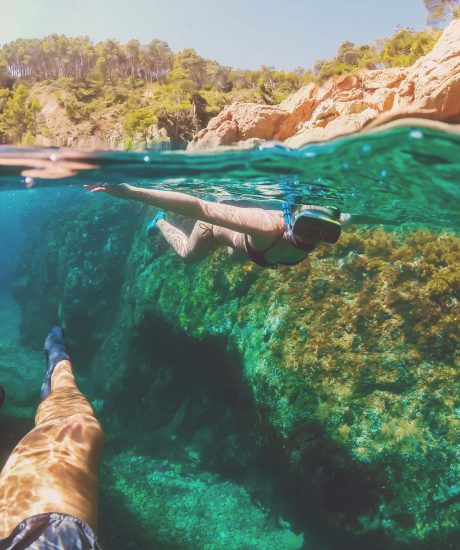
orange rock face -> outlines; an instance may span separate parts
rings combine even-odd
[[[255,139],[284,141],[289,147],[299,147],[310,142],[322,141],[350,133],[356,132],[369,125],[377,126],[398,118],[417,117],[447,122],[460,122],[460,20],[455,20],[448,26],[432,51],[417,61],[412,67],[366,71],[359,74],[348,74],[328,81],[322,86],[310,84],[300,89],[277,106],[237,103],[228,106],[216,117],[211,120],[207,128],[200,131],[189,145],[189,150],[196,150],[225,145],[232,145]]]
[[[210,148],[222,145],[229,145],[254,138],[265,140],[273,139],[274,135],[290,116],[288,112],[280,107],[249,103],[235,103],[226,107],[218,116],[211,119],[207,127],[199,132],[189,146],[190,149]]]

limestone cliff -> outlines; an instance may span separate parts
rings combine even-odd
[[[418,117],[447,122],[460,122],[460,20],[455,20],[448,26],[432,51],[417,61],[412,67],[405,69],[392,68],[345,75],[328,81],[322,86],[311,84],[302,88],[277,106],[235,103],[226,107],[219,115],[211,120],[206,128],[200,131],[189,146],[190,151],[223,145],[231,145],[254,139],[284,141],[289,147],[299,147],[310,142],[322,141],[358,131],[370,125],[377,126],[394,119],[408,117]]]

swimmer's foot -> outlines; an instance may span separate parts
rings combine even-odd
[[[5,398],[5,391],[3,387],[1,385],[0,387],[0,408],[1,408],[4,402]]]
[[[148,226],[147,227],[147,233],[150,237],[152,235],[156,226],[158,222],[158,221],[163,220],[166,218],[166,213],[163,211],[159,211],[155,216],[150,222]]]
[[[54,369],[58,363],[64,360],[70,361],[70,357],[62,328],[58,326],[54,326],[49,331],[44,344],[44,350],[46,354],[47,365],[47,369],[41,389],[41,400],[48,396],[51,390],[51,379]]]

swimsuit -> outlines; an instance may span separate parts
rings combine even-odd
[[[101,550],[95,534],[88,524],[82,520],[66,514],[56,513],[43,513],[29,517],[16,526],[8,537],[0,540],[0,550]]]
[[[249,236],[246,234],[244,234],[244,243],[247,254],[252,261],[258,265],[262,267],[271,268],[276,268],[280,265],[296,265],[303,261],[305,257],[297,261],[293,262],[285,262],[279,261],[275,263],[269,263],[265,258],[265,254],[270,250],[283,238],[283,234],[279,234],[276,238],[268,247],[261,251],[257,251],[250,245],[249,240]],[[306,250],[307,254],[316,248],[314,245],[311,245],[311,250]]]

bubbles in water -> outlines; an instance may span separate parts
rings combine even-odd
[[[145,163],[146,161],[146,163],[150,161],[150,157],[148,156],[144,156],[144,157],[143,159]]]
[[[29,189],[33,187],[35,183],[34,179],[30,177],[25,177],[24,180],[25,187]]]
[[[411,130],[409,134],[409,137],[413,139],[420,139],[424,137],[424,135],[422,131],[417,129],[418,130]]]
[[[372,151],[372,148],[370,144],[363,144],[362,149],[361,149],[363,153],[367,153]]]

